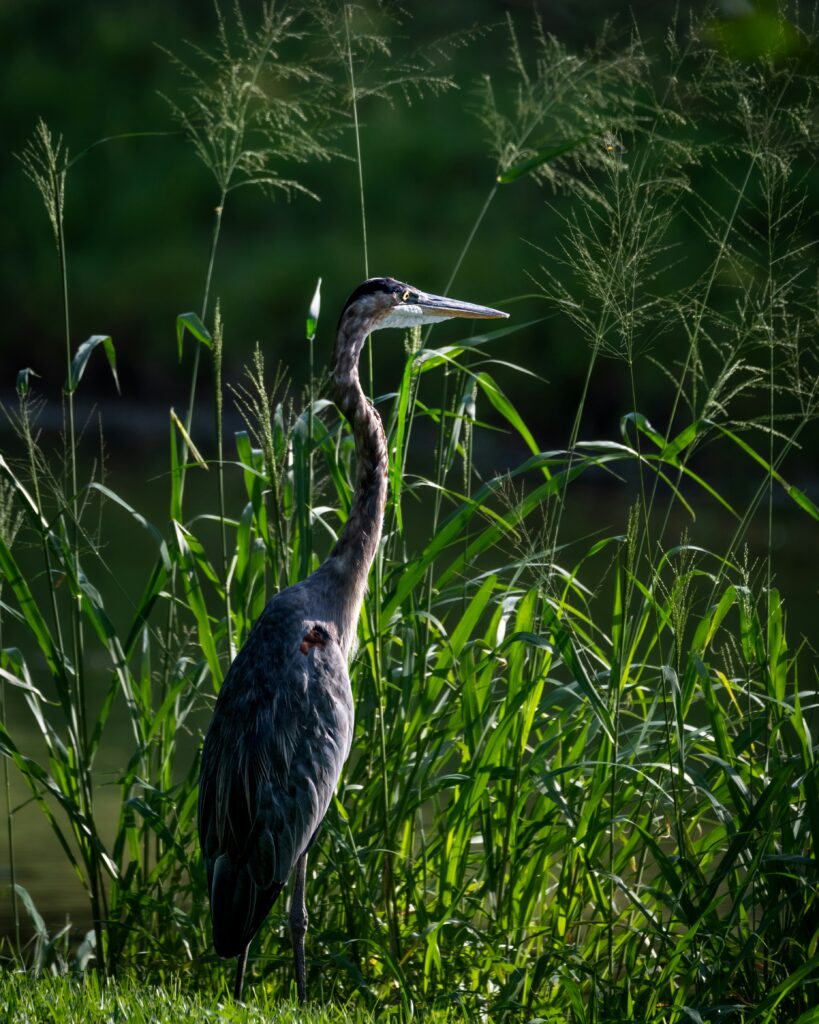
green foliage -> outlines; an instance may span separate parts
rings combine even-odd
[[[273,1020],[280,1024],[371,1024],[376,1018],[365,1011],[331,1007],[299,1007],[259,992],[244,1005],[236,1005],[223,991],[217,1005],[209,994],[183,990],[178,983],[172,981],[162,987],[146,985],[133,979],[100,983],[93,973],[81,978],[48,977],[35,980],[21,973],[0,975],[0,991],[6,1024],[26,1024],[31,1021],[47,1021],[51,1024],[75,1024],[78,1020],[88,1024],[109,1024],[113,1020],[126,1020],[135,1024],[200,1024],[203,1020],[219,1024],[261,1024]],[[461,1019],[447,1014],[433,1014],[427,1019],[444,1024]]]
[[[309,986],[314,998],[410,1018],[416,1011],[560,1021],[810,1021],[819,992],[815,655],[788,639],[787,597],[776,583],[774,509],[785,502],[815,530],[816,502],[785,479],[785,460],[819,413],[812,291],[806,264],[804,183],[794,171],[806,149],[816,79],[795,59],[743,64],[696,29],[660,58],[638,45],[576,57],[537,29],[533,73],[513,30],[510,53],[520,82],[506,109],[487,84],[481,113],[505,188],[493,186],[457,263],[472,245],[485,212],[530,173],[567,192],[562,235],[538,243],[544,266],[534,276],[572,341],[588,345],[588,362],[567,447],[545,451],[514,403],[517,381],[544,383],[506,358],[523,326],[513,324],[440,347],[411,336],[397,389],[378,401],[389,441],[390,502],[352,670],[357,722],[355,747],[309,865]],[[18,391],[19,460],[0,456],[0,610],[28,639],[0,652],[1,684],[21,696],[38,731],[40,750],[22,750],[2,713],[0,749],[26,782],[68,863],[85,885],[95,927],[81,949],[105,975],[169,979],[224,995],[225,969],[210,952],[205,886],[195,835],[198,759],[183,739],[200,731],[230,660],[271,594],[315,569],[345,520],[354,485],[354,441],[313,375],[303,398],[288,397],[281,371],[271,375],[258,347],[244,381],[231,389],[248,429],[223,438],[222,317],[206,313],[224,203],[217,212],[201,314],[179,314],[174,331],[195,337],[188,416],[170,415],[167,525],[154,524],[95,476],[79,487],[73,428],[67,465],[55,469],[39,445],[29,373]],[[267,116],[267,94],[228,80],[228,27],[221,21],[215,87],[197,79],[194,108],[239,111],[245,122],[181,115],[199,156],[209,161],[224,199],[233,172],[249,183],[262,165],[222,156]],[[118,515],[117,528],[150,537],[155,555],[127,623],[115,623],[108,611],[110,578],[93,524],[102,500]],[[261,1007],[288,996],[291,971],[283,905],[277,905],[254,950],[251,985]],[[126,714],[130,738],[113,835],[101,827],[94,764],[116,708]],[[581,440],[590,385],[614,363],[628,375],[633,406],[622,410],[620,439]],[[13,1014],[42,998],[120,1000],[128,1019],[148,1019],[151,998],[87,977],[83,983],[34,991],[6,977]],[[214,359],[215,461],[207,463],[194,443],[192,412],[200,355]],[[39,970],[67,971],[72,958],[63,936],[51,938],[29,897],[16,888],[37,937],[33,951],[10,945],[10,956]],[[595,537],[578,538],[572,519],[588,479],[607,482],[620,501]],[[709,240],[713,257],[679,288],[666,287],[680,225]],[[487,477],[472,462],[482,438],[500,427],[529,452],[523,461]],[[706,442],[743,466],[755,487],[742,507],[698,457]],[[243,76],[248,53],[275,62],[272,31],[292,31],[271,6],[257,38],[236,15]],[[641,371],[659,361],[670,383],[663,423],[640,412]],[[319,5],[349,63],[378,41],[351,38],[350,13]],[[56,155],[41,187],[64,267]],[[202,1017],[201,1004],[173,989],[151,1019]],[[718,551],[698,544],[696,515],[709,512],[728,525]],[[186,479],[208,472],[216,512],[194,505]],[[725,182],[721,206],[706,203],[698,184],[707,171]],[[38,547],[38,573],[23,573],[18,546],[23,531]],[[72,361],[66,313],[69,419],[83,368]],[[327,342],[315,302],[308,318],[308,343]],[[763,521],[761,560],[748,560],[751,526]],[[254,1019],[255,1010],[224,1009],[225,1019]],[[571,284],[549,272],[554,260],[565,262]],[[433,466],[419,453],[435,437]],[[57,154],[42,126],[38,145]]]

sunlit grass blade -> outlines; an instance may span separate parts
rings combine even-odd
[[[185,332],[189,332],[194,339],[207,348],[212,348],[213,340],[211,333],[196,313],[189,312],[178,315],[176,319],[176,333],[178,356],[180,362],[182,357],[183,343]]]

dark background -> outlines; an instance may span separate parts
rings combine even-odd
[[[159,44],[187,56],[184,39],[212,48],[216,19],[209,3],[112,2],[67,4],[53,0],[7,0],[0,11],[4,56],[0,69],[4,153],[0,157],[0,247],[5,255],[0,294],[4,314],[0,393],[10,394],[18,368],[29,365],[41,375],[37,390],[56,399],[66,375],[59,284],[50,232],[39,198],[15,159],[41,116],[75,155],[100,138],[128,132],[171,132],[159,137],[118,139],[92,149],[69,172],[66,221],[74,345],[95,332],[111,334],[117,346],[123,400],[105,416],[111,443],[125,411],[130,443],[155,444],[155,430],[165,430],[167,404],[184,407],[188,369],[177,367],[174,328],[176,314],[200,308],[217,188],[174,122],[160,93],[180,97],[180,79]],[[476,26],[482,31],[435,65],[435,72],[451,75],[458,88],[406,102],[365,99],[360,108],[371,273],[396,276],[431,291],[443,290],[470,228],[494,180],[495,164],[474,110],[480,76],[491,75],[498,94],[511,96],[516,81],[509,71],[505,17],[513,15],[525,49],[535,8],[547,29],[578,51],[593,43],[606,20],[614,15],[623,40],[631,30],[630,14],[620,3],[506,3],[495,0],[408,4],[412,16],[401,25],[377,22],[392,33],[396,56]],[[300,387],[305,380],[304,315],[317,277],[323,277],[323,316],[317,340],[318,362],[328,350],[338,308],[364,275],[355,163],[341,159],[293,170],[321,199],[269,200],[250,188],[231,195],[215,270],[214,294],[220,298],[226,325],[226,380],[237,378],[256,340],[262,344],[271,365],[281,358]],[[548,246],[568,202],[526,177],[500,190],[451,290],[456,296],[496,304],[534,290],[528,277],[542,261],[531,244]],[[542,444],[563,444],[587,358],[586,345],[549,322],[514,338],[514,357],[549,379],[548,402],[539,390],[516,397]],[[627,403],[622,368],[612,363],[589,403],[587,431],[610,435]],[[79,401],[109,404],[115,397],[103,360],[92,359]],[[667,28],[665,5],[642,3],[629,6],[645,40],[660,39]],[[521,321],[544,315],[542,302],[510,306]],[[354,154],[353,130],[345,124],[335,144],[348,158]],[[647,401],[661,404],[665,396],[659,383],[649,383]],[[139,403],[136,432],[131,403]]]

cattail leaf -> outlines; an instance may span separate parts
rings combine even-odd
[[[493,514],[485,501],[509,479],[537,469],[545,473],[563,452],[545,452],[529,458],[510,472],[486,481],[471,499],[465,500],[440,525],[438,531],[415,560],[403,566],[394,592],[384,606],[384,613],[387,617],[394,613],[432,563],[461,533],[465,525],[477,511],[494,520],[438,578],[437,585],[441,586],[466,565],[474,565],[474,558],[503,535],[515,532],[515,524],[541,504],[546,497],[559,492],[560,488],[593,466],[603,466],[622,457],[612,453],[579,460],[572,467],[549,476],[546,482],[529,493],[506,518]]]
[[[176,321],[176,333],[179,359],[181,362],[182,354],[183,338],[186,330],[197,340],[208,348],[212,348],[213,340],[211,334],[198,315],[194,311],[177,315]]]
[[[173,834],[162,819],[152,807],[144,800],[136,796],[128,799],[125,803],[126,806],[132,809],[146,821],[150,823],[151,829],[156,834],[166,843],[172,846],[177,846]]]
[[[90,356],[95,349],[102,345],[118,392],[120,388],[117,371],[115,347],[111,337],[107,335],[93,335],[80,345],[71,362],[68,379],[65,386],[65,393],[70,394],[75,392],[83,375]]]
[[[498,175],[496,181],[501,184],[508,184],[533,171],[544,164],[575,149],[588,139],[587,135],[564,143],[554,144],[540,150],[532,157]]]

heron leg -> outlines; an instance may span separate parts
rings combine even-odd
[[[289,922],[293,949],[298,1001],[303,1004],[306,1000],[304,940],[308,925],[308,918],[305,897],[306,860],[307,856],[306,851],[299,859],[296,866],[293,892],[291,899],[289,915]]]
[[[241,1002],[245,972],[247,963],[249,948],[249,943],[238,956],[237,961],[233,996],[236,1002]]]

